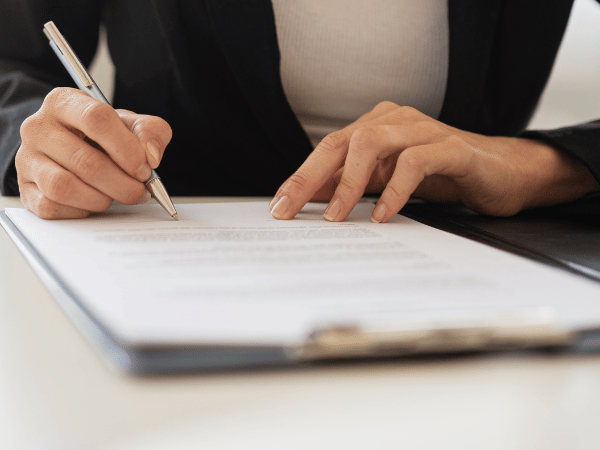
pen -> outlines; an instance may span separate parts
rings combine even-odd
[[[93,98],[107,104],[111,105],[99,88],[86,70],[54,23],[51,21],[44,25],[43,32],[49,40],[50,45],[79,88]],[[145,182],[147,190],[153,195],[156,200],[175,220],[178,220],[177,212],[163,184],[153,168],[151,175]]]

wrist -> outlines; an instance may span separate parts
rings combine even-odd
[[[592,192],[600,190],[600,186],[585,165],[550,145],[542,141],[520,138],[515,138],[520,140],[520,147],[523,147],[523,154],[531,156],[527,161],[525,168],[527,174],[525,178],[529,185],[527,190],[530,194],[524,204],[524,209],[536,207],[549,206],[576,200]]]

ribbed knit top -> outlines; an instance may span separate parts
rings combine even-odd
[[[345,126],[373,108],[380,101],[388,100],[403,105],[411,106],[436,119],[441,110],[446,88],[448,65],[448,0],[272,0],[281,55],[281,72],[284,89],[291,106],[315,145],[327,134]]]

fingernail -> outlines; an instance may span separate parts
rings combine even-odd
[[[372,214],[371,221],[375,223],[380,223],[384,218],[387,211],[386,205],[383,203],[379,203],[375,208]]]
[[[142,197],[138,203],[139,204],[143,204],[147,202],[151,197],[151,195],[149,191],[145,191],[145,192]]]
[[[290,204],[290,199],[286,196],[282,196],[273,207],[271,211],[273,217],[277,219],[283,219],[284,215],[286,212]]]
[[[158,143],[155,141],[150,141],[146,144],[147,146],[147,150],[149,155],[148,155],[150,160],[149,162],[151,167],[156,168],[159,164],[159,160],[160,156]]]
[[[135,174],[136,178],[140,181],[144,182],[145,181],[149,178],[151,174],[151,170],[150,166],[146,163],[143,163],[138,169]]]
[[[279,198],[275,197],[271,200],[271,201],[269,205],[269,209],[272,210],[276,201]]]
[[[324,213],[324,218],[329,221],[335,221],[335,220],[341,209],[341,202],[336,198],[333,202],[329,204]]]

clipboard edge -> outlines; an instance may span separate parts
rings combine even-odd
[[[137,344],[119,340],[112,331],[97,320],[93,315],[44,260],[3,210],[0,213],[0,224],[55,301],[78,331],[101,358],[111,369],[125,374],[138,375],[157,373],[187,372],[197,370],[217,370],[255,366],[265,366],[298,363],[284,347],[206,346],[163,346]]]

